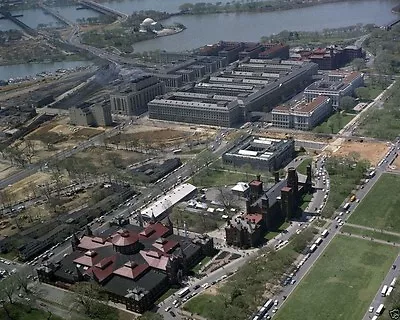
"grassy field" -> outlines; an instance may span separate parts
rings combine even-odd
[[[393,242],[398,243],[400,243],[400,236],[389,234],[378,231],[367,230],[351,226],[345,225],[340,229],[344,232],[348,233],[364,236],[368,238],[378,239],[381,240],[393,243]]]
[[[369,167],[369,163],[360,160],[356,161],[346,157],[331,157],[327,159],[326,167],[329,173],[330,183],[330,190],[327,202],[321,214],[324,217],[331,217],[334,212],[349,195],[364,176],[365,170]]]
[[[380,229],[396,232],[400,232],[400,216],[398,213],[398,209],[400,206],[400,199],[399,195],[400,191],[400,176],[391,174],[383,174],[375,184],[372,189],[357,207],[348,220],[350,223],[372,227],[379,230]]]
[[[318,126],[313,129],[314,132],[319,133],[335,134],[339,132],[354,116],[355,115],[346,114],[342,114],[336,113],[331,116],[324,122],[322,123]]]
[[[61,320],[63,319],[54,315],[52,315],[50,319],[49,316],[48,312],[46,312],[42,310],[34,309],[22,304],[18,303],[14,303],[13,305],[8,304],[7,307],[11,316],[10,320],[11,319],[16,320],[43,320],[47,319],[56,320]],[[8,319],[7,315],[4,311],[4,309],[0,309],[0,319]]]
[[[351,320],[358,320],[362,318],[392,263],[398,253],[397,248],[360,239],[350,238],[338,235],[331,243],[320,259],[316,262],[310,272],[302,281],[280,311],[276,314],[275,320],[299,319],[316,320],[336,320],[340,319]]]

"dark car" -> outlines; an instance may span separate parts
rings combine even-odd
[[[392,265],[392,269],[396,269],[396,265]]]
[[[169,312],[172,317],[175,317],[177,315],[172,311]]]
[[[200,285],[198,284],[194,286],[194,290],[196,290],[200,288]]]

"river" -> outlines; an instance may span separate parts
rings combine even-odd
[[[389,1],[376,1],[368,1],[346,2],[326,4],[305,8],[284,11],[257,13],[238,13],[186,16],[179,16],[163,21],[164,25],[169,25],[176,21],[185,25],[187,29],[176,35],[148,40],[134,45],[135,50],[139,52],[156,50],[157,49],[170,51],[187,50],[195,48],[207,43],[212,43],[222,40],[247,41],[259,41],[261,37],[278,33],[283,30],[302,31],[314,31],[326,28],[334,28],[352,25],[360,23],[364,24],[373,23],[379,25],[384,25],[398,16],[390,11],[395,2]]]
[[[63,62],[46,63],[42,63],[22,64],[14,65],[0,66],[0,80],[7,80],[11,78],[16,78],[29,76],[33,76],[39,73],[47,71],[52,73],[58,69],[70,69],[75,68],[81,66],[85,66],[93,64],[87,61],[61,61]]]
[[[208,43],[214,43],[220,40],[249,41],[259,41],[260,37],[278,33],[283,30],[312,31],[321,30],[325,28],[334,28],[352,25],[359,23],[365,24],[372,23],[379,25],[385,24],[397,17],[391,10],[396,4],[396,0],[364,0],[366,1],[343,2],[319,5],[310,7],[277,12],[243,13],[177,16],[161,22],[167,26],[175,22],[181,22],[188,28],[180,33],[170,36],[153,39],[135,44],[134,47],[137,52],[156,50],[179,51],[192,49]],[[144,10],[148,9],[163,10],[171,12],[176,11],[181,4],[190,0],[123,0],[105,3],[105,5],[127,13],[137,10]],[[68,68],[59,63],[52,64],[24,65],[0,67],[0,79],[34,74],[54,68]],[[20,19],[30,26],[34,28],[40,23],[53,25],[57,23],[54,18],[37,9],[22,11],[24,17]],[[89,10],[77,10],[73,7],[60,7],[56,9],[70,20],[98,16],[96,12]],[[0,19],[0,30],[7,30],[13,23]],[[211,0],[201,0],[211,2],[216,2]]]

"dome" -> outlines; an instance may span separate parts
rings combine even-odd
[[[154,20],[150,18],[145,18],[147,19],[144,19],[142,23],[140,24],[144,26],[149,26],[156,21],[154,21]]]

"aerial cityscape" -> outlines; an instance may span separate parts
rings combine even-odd
[[[292,320],[400,320],[400,196],[400,3],[395,0],[254,0],[225,2],[186,0],[0,0],[0,320]]]

